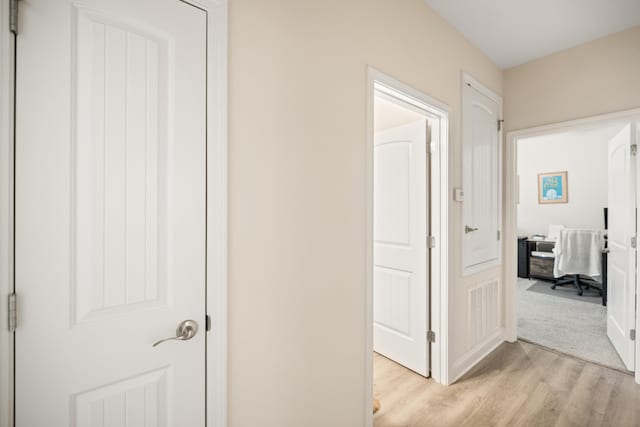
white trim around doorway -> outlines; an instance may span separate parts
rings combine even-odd
[[[13,188],[13,86],[13,38],[9,29],[9,0],[0,0],[0,426],[8,426],[13,425],[13,336],[8,329],[7,300],[13,288]]]
[[[228,0],[185,0],[207,11],[207,188],[207,291],[206,298],[207,312],[211,320],[211,330],[207,332],[206,352],[206,419],[207,427],[227,427],[227,314],[228,206],[228,138],[227,134],[228,76]]]
[[[518,320],[517,311],[517,200],[518,196],[517,169],[517,144],[519,140],[527,138],[565,131],[573,128],[598,124],[605,124],[626,121],[635,125],[636,141],[640,141],[640,108],[556,123],[508,132],[506,138],[505,175],[505,264],[503,281],[505,285],[505,334],[504,339],[509,342],[514,342],[518,340],[517,324]],[[636,341],[635,381],[640,384],[640,341]],[[636,316],[636,330],[640,330],[640,316]],[[636,261],[640,262],[640,251],[636,251]],[[637,196],[640,201],[640,188],[637,184]],[[636,291],[636,307],[640,301]],[[636,179],[640,185],[640,170]],[[640,160],[636,157],[636,161],[640,166]]]
[[[223,427],[227,425],[227,202],[227,98],[228,0],[177,0],[189,3],[207,12],[207,230],[207,313],[211,318],[211,331],[207,333],[206,353],[207,369],[207,390],[206,395],[207,427]],[[13,37],[9,30],[9,0],[0,0],[0,179],[0,426],[12,426],[14,421],[13,404],[13,335],[7,329],[7,299],[13,288],[13,128]]]
[[[373,426],[372,408],[373,396],[373,200],[373,148],[374,128],[373,109],[375,92],[379,91],[398,99],[427,113],[436,119],[430,120],[431,130],[431,167],[430,171],[431,193],[430,213],[431,223],[431,234],[435,239],[435,247],[430,251],[431,261],[430,329],[436,333],[436,340],[431,345],[431,376],[436,382],[449,385],[448,358],[448,233],[448,198],[449,192],[448,171],[449,118],[451,111],[449,106],[371,67],[367,68],[366,187],[366,244],[365,335],[364,359],[365,363],[365,426]]]

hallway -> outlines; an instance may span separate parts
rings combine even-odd
[[[517,426],[524,425],[547,426],[637,426],[640,422],[640,389],[635,385],[633,376],[552,352],[528,343],[518,342],[514,344],[504,343],[454,385],[445,387],[412,372],[379,355],[374,354],[374,396],[381,401],[382,408],[374,417],[375,427],[428,426]]]

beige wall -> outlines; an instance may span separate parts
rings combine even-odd
[[[504,74],[505,112],[505,129],[514,130],[640,107],[640,27],[631,29],[506,70]]]
[[[419,0],[333,0],[317,1],[285,0],[234,0],[230,2],[230,83],[229,118],[230,122],[229,359],[229,421],[231,426],[306,426],[356,427],[364,424],[364,391],[365,287],[365,194],[366,68],[369,64],[450,105],[453,110],[451,129],[451,187],[461,183],[460,126],[460,70],[467,71],[500,94],[502,90],[502,72]],[[466,285],[476,279],[460,277],[460,204],[451,204],[451,297],[459,301]],[[451,319],[456,336],[452,344],[452,359],[464,353],[465,307],[452,307]],[[498,276],[499,270],[484,274]]]

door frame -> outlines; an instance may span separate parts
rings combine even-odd
[[[13,57],[13,38],[9,30],[9,0],[0,0],[0,426],[8,427],[13,425],[13,335],[8,331],[7,317],[7,302],[9,293],[13,290],[13,140]]]
[[[222,427],[227,425],[227,213],[228,206],[227,185],[228,150],[227,131],[227,117],[228,9],[228,0],[176,0],[191,4],[207,13],[207,80],[206,107],[207,139],[206,266],[206,277],[207,313],[211,319],[211,328],[206,337],[206,413],[207,427]],[[13,38],[9,29],[9,0],[0,0],[0,95],[0,199],[0,426],[12,426],[14,422],[13,404],[14,400],[14,346],[13,333],[9,332],[7,326],[7,297],[14,290],[13,275],[13,194],[14,158],[13,145],[14,61]]]
[[[430,123],[432,130],[430,180],[430,208],[431,234],[435,239],[435,248],[430,249],[430,329],[436,333],[436,340],[431,345],[431,376],[437,383],[450,385],[448,367],[448,239],[449,185],[448,180],[449,130],[449,119],[451,110],[449,106],[370,66],[367,68],[366,129],[366,171],[365,192],[366,196],[365,245],[366,260],[365,265],[365,342],[364,353],[365,379],[365,426],[373,426],[372,408],[373,400],[373,194],[374,104],[375,91],[380,90],[433,115],[437,117],[436,123]]]
[[[505,205],[505,262],[503,272],[503,281],[505,285],[505,340],[509,342],[516,342],[518,338],[517,325],[518,320],[517,311],[517,208],[518,193],[517,162],[517,144],[519,140],[527,138],[555,133],[589,125],[628,122],[632,124],[632,132],[635,132],[636,143],[640,143],[640,108],[583,118],[527,128],[508,132],[506,138],[505,175],[506,188],[504,201]],[[635,358],[635,381],[640,384],[640,340],[636,340]],[[640,203],[640,156],[636,156],[636,201]],[[640,300],[638,293],[638,281],[636,278],[636,307]],[[640,265],[640,250],[636,250],[636,264]],[[636,316],[636,330],[640,330],[640,316]],[[639,220],[639,214],[635,220]]]

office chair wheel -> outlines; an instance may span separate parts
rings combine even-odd
[[[556,284],[554,284],[551,286],[552,287],[550,288],[555,290],[556,288]]]
[[[583,292],[581,289],[578,293],[578,296],[583,296]]]

